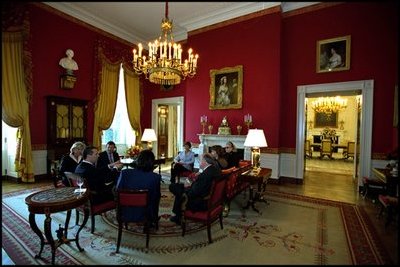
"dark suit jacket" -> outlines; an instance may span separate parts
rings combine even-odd
[[[121,171],[121,172],[117,182],[116,189],[147,189],[149,192],[149,219],[154,223],[158,218],[159,203],[161,196],[160,189],[161,175],[153,172],[145,172],[141,170],[135,169],[125,169]],[[143,212],[142,208],[131,207],[123,209],[122,214],[125,220],[132,221],[143,221]]]
[[[111,163],[108,156],[108,152],[107,151],[103,151],[99,153],[99,155],[97,163],[97,167],[103,167]],[[117,152],[113,152],[113,154],[114,162],[119,160],[119,154]]]
[[[86,179],[88,188],[97,192],[92,195],[92,202],[96,203],[96,204],[105,202],[109,200],[114,200],[114,195],[112,190],[114,183],[107,185],[105,184],[114,181],[110,177],[110,171],[107,166],[100,168],[96,167],[89,163],[83,161],[79,163],[75,170],[75,173],[79,174]]]
[[[187,190],[185,190],[188,197],[187,209],[195,211],[198,210],[207,210],[207,202],[202,199],[209,194],[211,189],[212,182],[220,178],[221,176],[221,171],[213,165],[211,165],[205,169],[192,184]]]
[[[240,156],[237,152],[229,152],[231,153],[226,153],[225,156],[228,162],[228,167],[226,168],[230,168],[235,166],[237,167],[239,166]]]
[[[65,177],[64,172],[75,172],[75,170],[78,165],[78,163],[71,158],[69,154],[65,154],[67,155],[63,155],[61,159],[60,167],[59,171],[62,176],[62,180],[63,182],[66,186],[70,186],[70,184],[67,178]]]

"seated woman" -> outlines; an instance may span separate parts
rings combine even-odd
[[[233,166],[238,167],[239,165],[240,157],[234,144],[230,141],[229,140],[226,144],[225,149],[225,158],[227,159],[228,163],[228,168],[235,167]]]
[[[150,213],[148,220],[154,224],[157,222],[158,218],[159,204],[161,196],[160,189],[161,175],[157,173],[153,172],[155,157],[151,150],[146,149],[140,152],[138,156],[135,169],[126,169],[122,170],[119,177],[116,185],[116,189],[147,189],[149,196],[149,204],[148,204]],[[143,221],[143,214],[140,207],[128,207],[123,210],[123,216],[126,221]]]
[[[81,161],[82,159],[82,154],[86,146],[83,142],[76,142],[71,146],[70,151],[70,153],[61,157],[60,169],[59,172],[62,177],[62,181],[65,186],[70,186],[70,183],[64,174],[66,172],[70,172],[74,173],[77,166]]]
[[[195,153],[191,151],[191,143],[189,142],[185,142],[184,146],[184,150],[180,152],[179,153],[174,159],[173,163],[171,167],[171,183],[175,183],[176,181],[176,177],[180,175],[182,172],[193,171],[193,169],[195,158]]]
[[[210,148],[210,152],[213,158],[215,159],[216,163],[216,167],[221,170],[229,168],[228,167],[228,162],[225,157],[225,152],[222,146],[218,145],[215,145]]]

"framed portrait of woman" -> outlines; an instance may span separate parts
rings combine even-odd
[[[317,73],[348,70],[350,69],[350,57],[351,35],[329,39],[317,41],[316,62],[316,69]]]
[[[242,94],[243,72],[243,65],[239,65],[234,67],[227,67],[219,70],[215,69],[210,69],[210,98],[209,109],[213,110],[216,109],[238,109],[242,108]]]

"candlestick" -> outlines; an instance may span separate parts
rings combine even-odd
[[[241,125],[237,125],[237,130],[239,136],[241,134],[242,126]]]
[[[208,127],[209,133],[210,134],[212,134],[213,127],[214,126],[210,124]]]
[[[252,123],[252,116],[249,114],[248,114],[244,116],[244,121],[247,126],[248,132],[249,130],[249,129]]]
[[[207,124],[207,117],[206,115],[202,115],[200,119],[200,122],[202,126],[202,134],[205,134],[205,127]]]

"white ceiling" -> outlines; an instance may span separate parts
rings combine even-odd
[[[56,9],[121,38],[131,43],[147,43],[159,37],[161,30],[160,25],[162,20],[165,16],[165,2],[42,2]],[[289,11],[306,6],[315,4],[320,2],[168,2],[168,18],[173,21],[173,36],[176,41],[187,39],[187,32],[237,17],[280,5],[283,12]]]

